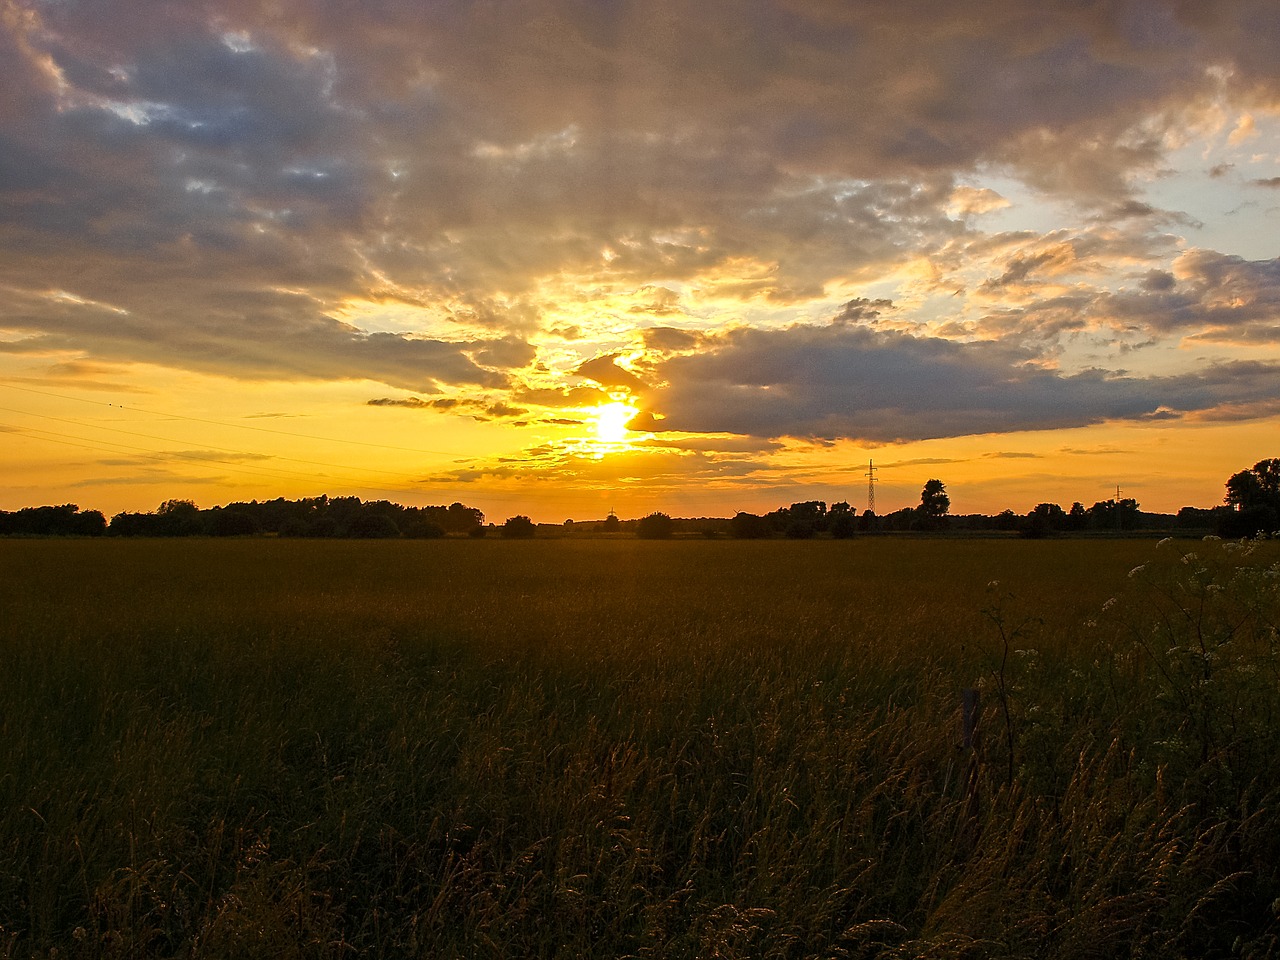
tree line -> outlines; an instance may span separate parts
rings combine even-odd
[[[1028,539],[1060,535],[1176,529],[1191,532],[1213,532],[1221,536],[1235,538],[1280,532],[1280,459],[1268,459],[1229,478],[1223,505],[1210,508],[1183,507],[1176,515],[1144,513],[1134,498],[1110,498],[1086,507],[1079,500],[1067,508],[1052,502],[1039,503],[1023,516],[1009,509],[995,515],[952,515],[944,482],[931,478],[922,487],[920,503],[879,517],[868,509],[859,514],[846,502],[802,501],[761,515],[740,511],[728,520],[678,521],[663,513],[654,513],[632,524],[639,538],[666,538],[682,533],[724,534],[739,539],[787,538],[806,539],[824,535],[840,540],[862,533],[959,531],[1016,533]],[[611,517],[614,531],[620,527],[615,517]]]
[[[1280,458],[1264,460],[1228,478],[1223,505],[1210,508],[1183,507],[1176,515],[1144,513],[1133,498],[1111,498],[1086,507],[1078,500],[1068,508],[1049,502],[1039,503],[1023,516],[1009,509],[995,515],[952,515],[944,482],[931,478],[922,487],[920,503],[879,517],[867,509],[860,514],[847,502],[801,501],[761,515],[740,511],[730,518],[676,519],[661,511],[625,523],[613,514],[595,525],[564,523],[564,529],[633,534],[644,539],[665,539],[682,533],[743,539],[828,537],[842,540],[859,534],[918,531],[1013,532],[1028,538],[1075,534],[1177,529],[1234,538],[1280,532]],[[0,536],[142,536],[153,537],[270,535],[292,537],[393,538],[484,537],[488,531],[482,510],[456,502],[446,506],[407,507],[390,501],[321,496],[313,498],[241,502],[201,510],[190,500],[167,500],[154,513],[122,512],[107,520],[99,510],[81,511],[75,503],[0,512]],[[533,538],[540,527],[525,515],[510,517],[497,530],[504,538]]]
[[[357,497],[322,497],[241,502],[201,510],[190,500],[167,500],[154,512],[121,512],[108,520],[97,510],[80,511],[76,504],[27,508],[13,512],[0,511],[0,535],[166,537],[206,536],[223,537],[267,534],[288,537],[347,538],[436,538],[451,535],[484,536],[484,512],[458,502],[445,506],[408,507],[386,500],[363,501]]]

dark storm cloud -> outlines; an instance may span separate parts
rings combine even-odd
[[[782,331],[736,330],[719,337],[711,351],[665,360],[655,371],[669,384],[649,395],[648,408],[666,419],[645,421],[645,428],[702,433],[723,432],[761,437],[840,437],[878,443],[1025,430],[1074,427],[1110,420],[1140,421],[1273,398],[1280,363],[1220,364],[1196,374],[1142,379],[1091,371],[1069,375],[1039,367],[1028,349],[999,342],[964,343],[849,327],[797,327]]]

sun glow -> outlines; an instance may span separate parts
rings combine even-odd
[[[612,444],[621,444],[626,442],[630,433],[626,424],[637,415],[638,409],[623,402],[612,402],[597,407],[595,411],[595,429],[597,441]]]

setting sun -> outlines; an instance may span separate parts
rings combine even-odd
[[[627,425],[638,412],[636,408],[622,402],[612,402],[596,408],[595,417],[595,428],[597,440],[613,444],[624,443],[627,439],[629,432]]]

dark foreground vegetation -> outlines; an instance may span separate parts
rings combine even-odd
[[[493,541],[23,540],[0,541],[0,731],[0,956],[9,957],[1030,957],[1263,957],[1280,955],[1280,638],[1280,554],[1273,543],[1098,541],[651,542],[636,540]],[[963,690],[979,691],[973,746],[963,746]]]

